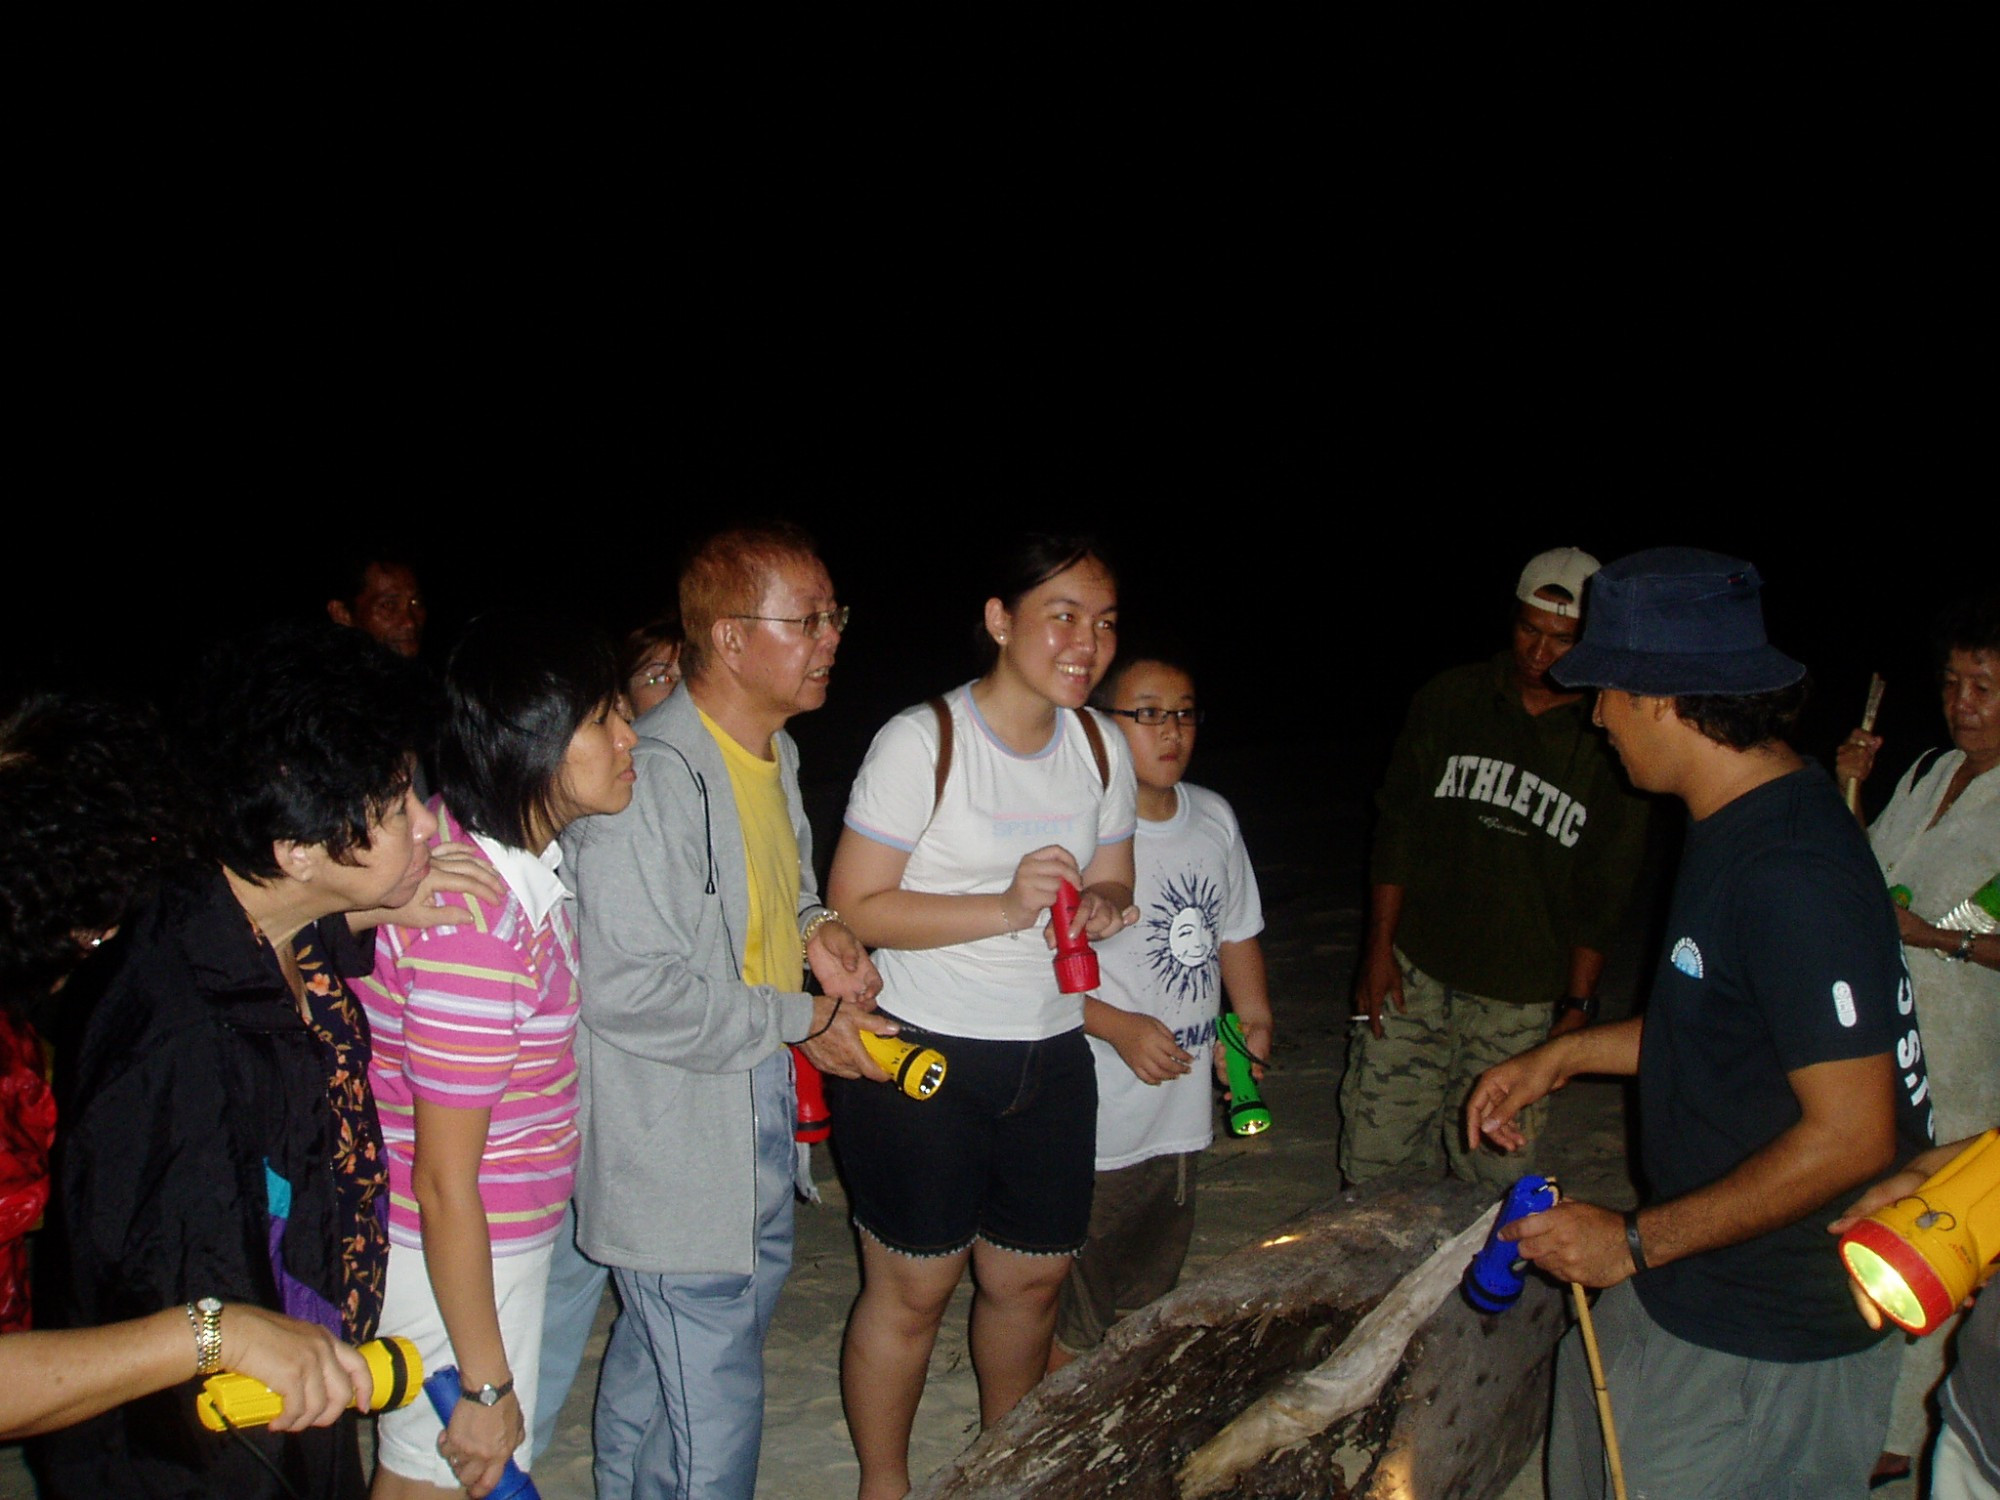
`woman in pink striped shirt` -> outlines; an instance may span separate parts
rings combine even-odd
[[[577,1156],[577,1078],[572,1045],[578,1012],[574,929],[560,878],[557,836],[576,817],[621,812],[632,798],[634,733],[619,708],[616,661],[606,643],[581,626],[541,616],[486,616],[471,625],[447,668],[448,715],[440,753],[439,839],[467,839],[492,863],[505,888],[499,903],[468,899],[465,923],[426,929],[382,928],[373,974],[360,985],[373,1032],[371,1075],[390,1164],[390,1261],[382,1327],[417,1340],[427,1369],[456,1364],[465,1398],[445,1429],[421,1401],[380,1421],[375,1497],[486,1492],[512,1455],[527,1470],[543,1300],[552,1245],[571,1191]]]

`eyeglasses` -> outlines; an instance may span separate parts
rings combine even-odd
[[[793,624],[799,626],[808,639],[817,640],[830,628],[837,633],[845,633],[851,614],[851,606],[840,606],[833,609],[821,611],[800,617],[770,617],[751,614],[731,614],[728,618]]]
[[[1154,706],[1148,706],[1135,709],[1107,709],[1102,711],[1118,716],[1130,718],[1144,727],[1158,727],[1164,724],[1168,718],[1172,718],[1180,728],[1198,727],[1205,719],[1205,710],[1192,708],[1180,709],[1167,709]]]

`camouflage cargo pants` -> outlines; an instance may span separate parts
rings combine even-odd
[[[1357,1185],[1396,1171],[1435,1178],[1448,1166],[1453,1176],[1502,1190],[1535,1168],[1535,1146],[1547,1105],[1539,1102],[1523,1112],[1519,1124],[1530,1142],[1520,1151],[1504,1154],[1488,1146],[1469,1153],[1464,1143],[1463,1106],[1482,1071],[1545,1040],[1553,1020],[1554,1004],[1511,1005],[1448,987],[1414,967],[1399,948],[1395,956],[1402,972],[1406,1010],[1384,1004],[1381,1039],[1366,1025],[1354,1025],[1340,1097],[1342,1128],[1338,1157],[1344,1179]]]

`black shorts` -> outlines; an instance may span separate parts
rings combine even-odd
[[[1088,1229],[1093,1185],[1097,1095],[1094,1064],[1082,1029],[1033,1043],[956,1037],[903,1024],[902,1034],[945,1054],[947,1078],[930,1098],[916,1101],[889,1084],[827,1078],[834,1150],[857,1226],[893,1251],[921,1257],[957,1254],[979,1237],[999,1248],[1025,1254],[1072,1254],[1083,1245]]]

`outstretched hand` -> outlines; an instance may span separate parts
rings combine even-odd
[[[1465,1114],[1465,1137],[1468,1149],[1477,1151],[1483,1138],[1505,1151],[1519,1150],[1527,1141],[1516,1122],[1520,1110],[1560,1088],[1564,1081],[1551,1048],[1545,1043],[1483,1072],[1468,1099]]]

